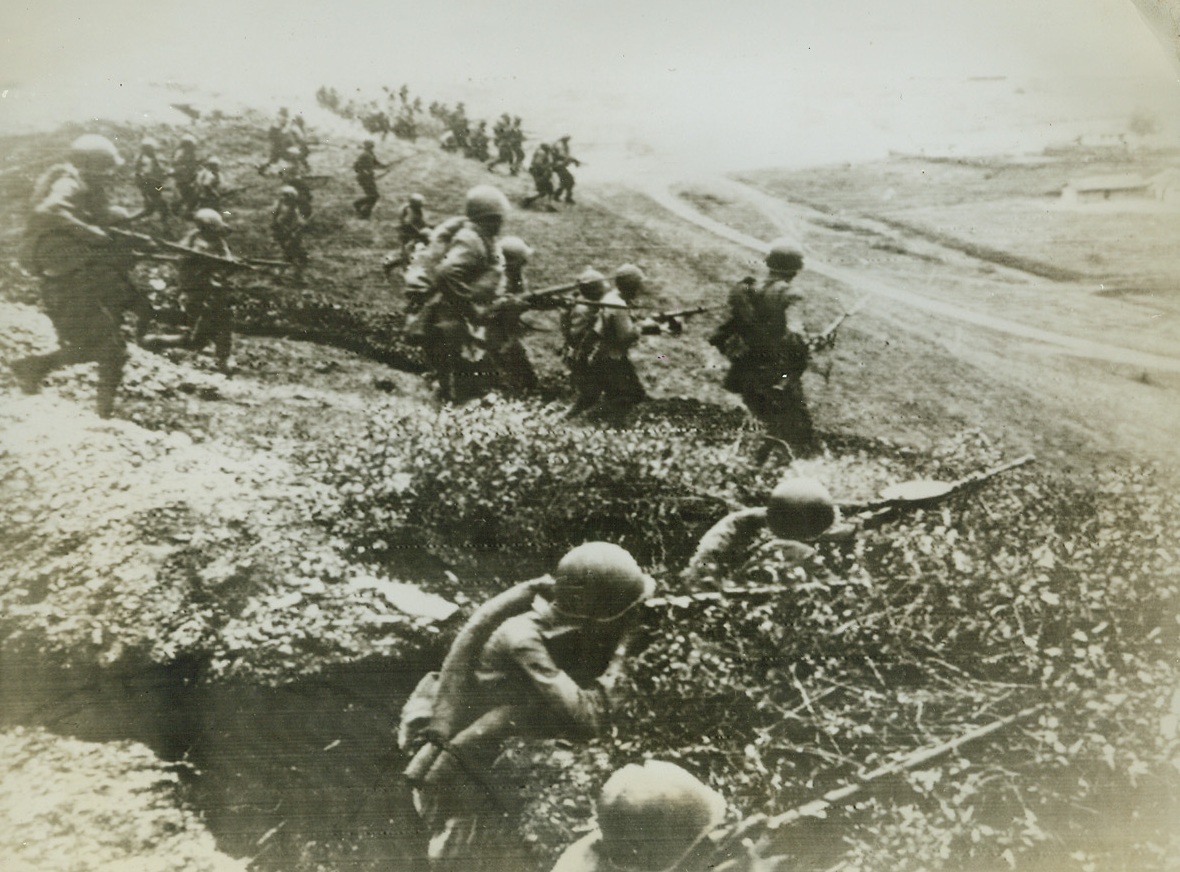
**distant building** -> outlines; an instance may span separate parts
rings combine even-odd
[[[1151,181],[1137,174],[1120,174],[1072,180],[1064,186],[1061,192],[1061,198],[1067,202],[1079,203],[1148,198],[1153,196]]]

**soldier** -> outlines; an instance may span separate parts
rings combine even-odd
[[[511,127],[507,130],[508,140],[512,150],[511,175],[517,175],[525,159],[524,144],[525,136],[521,126],[522,122],[520,116],[514,116]]]
[[[297,206],[302,217],[307,220],[312,215],[312,203],[313,199],[310,185],[305,177],[306,173],[298,148],[288,148],[278,175],[285,186],[289,186],[295,189]]]
[[[195,208],[196,196],[196,179],[200,166],[196,153],[196,139],[190,134],[185,134],[180,140],[173,155],[171,173],[175,184],[176,198],[173,203],[173,215],[188,218]]]
[[[144,343],[155,350],[176,347],[199,351],[213,341],[217,369],[229,375],[232,371],[230,359],[232,351],[233,311],[225,275],[225,266],[200,254],[230,260],[234,257],[224,237],[231,231],[218,211],[203,207],[194,214],[195,228],[183,237],[179,243],[196,253],[183,256],[179,266],[178,287],[182,297],[188,322],[188,331],[182,337],[156,337]]]
[[[616,287],[603,294],[600,299],[591,329],[593,336],[584,340],[581,354],[585,360],[584,378],[577,399],[566,417],[573,417],[599,404],[600,414],[606,422],[619,426],[632,408],[647,397],[629,356],[630,349],[638,340],[641,334],[630,316],[629,303],[642,290],[644,277],[637,267],[627,264],[616,273]]]
[[[299,209],[298,192],[293,186],[285,185],[279,190],[279,197],[272,210],[271,225],[272,233],[284,256],[294,267],[296,281],[301,280],[308,261],[308,256],[302,245],[302,236],[307,226],[307,221]]]
[[[170,233],[169,220],[170,209],[163,196],[163,190],[166,174],[157,155],[158,145],[152,138],[145,138],[141,144],[140,151],[135,163],[135,183],[143,199],[143,207],[130,220],[135,221],[154,215],[159,215],[164,232]]]
[[[750,561],[766,545],[755,547],[767,531],[774,540],[773,544],[792,565],[799,565],[814,555],[814,548],[807,544],[831,529],[838,519],[838,512],[830,495],[823,485],[811,478],[792,478],[781,481],[773,490],[766,506],[743,509],[730,513],[708,530],[701,539],[683,574],[690,583],[711,580],[719,584],[728,579]]]
[[[803,265],[803,255],[790,240],[783,238],[772,243],[766,259],[769,274],[760,286],[750,277],[734,287],[729,296],[730,316],[708,340],[732,362],[723,385],[727,390],[739,394],[752,414],[766,425],[768,438],[758,451],[757,460],[763,464],[776,443],[787,446],[794,455],[805,456],[814,454],[819,447],[802,387],[802,377],[808,365],[812,338],[791,315],[789,307],[803,297],[789,286]]]
[[[399,234],[401,245],[401,255],[398,264],[407,264],[411,262],[415,248],[420,244],[425,244],[429,243],[431,226],[427,221],[424,214],[424,199],[421,194],[413,193],[408,199],[399,212]]]
[[[202,166],[195,179],[195,186],[194,203],[196,210],[209,209],[220,212],[221,208],[221,160],[215,156],[210,156],[203,161]]]
[[[540,199],[552,200],[555,196],[552,180],[553,168],[551,148],[542,142],[535,150],[529,166],[529,172],[533,179],[536,193],[522,201],[523,205],[528,207]]]
[[[456,638],[440,672],[425,677],[405,706],[398,732],[399,747],[416,752],[404,775],[414,788],[416,806],[432,833],[427,852],[433,868],[473,871],[487,855],[488,819],[502,801],[489,780],[490,769],[510,737],[590,739],[608,728],[614,687],[623,670],[626,643],[635,624],[639,604],[654,592],[654,581],[643,573],[628,551],[607,542],[590,542],[572,549],[560,561],[553,575],[521,584],[483,605]]]
[[[595,330],[599,309],[591,304],[601,301],[606,292],[606,280],[603,274],[589,267],[577,277],[578,291],[582,300],[575,303],[563,312],[561,320],[561,330],[564,341],[562,358],[570,373],[570,381],[575,397],[574,403],[565,416],[569,418],[588,410],[597,400],[601,392],[593,378],[592,361],[598,350],[598,335]]]
[[[575,179],[569,169],[569,165],[580,166],[580,161],[571,155],[569,143],[571,136],[565,135],[550,147],[553,171],[557,174],[559,184],[552,196],[554,200],[561,201],[564,194],[564,201],[569,204],[574,204],[572,193],[575,183]]]
[[[493,142],[497,150],[497,157],[487,164],[487,169],[494,172],[495,168],[500,164],[507,164],[511,169],[514,161],[513,149],[511,144],[510,121],[508,114],[503,113],[493,127]]]
[[[387,167],[377,159],[374,152],[375,142],[371,139],[366,139],[363,144],[362,152],[354,162],[353,167],[357,182],[364,195],[353,202],[354,210],[360,218],[368,220],[380,196],[376,183],[375,170]]]
[[[731,845],[718,856],[717,845],[707,837],[721,825],[727,812],[724,798],[681,767],[671,763],[649,760],[640,765],[629,764],[613,773],[603,786],[597,801],[597,827],[572,845],[560,856],[552,872],[702,872],[717,867],[722,862],[749,858],[748,849],[739,843]],[[728,866],[724,868],[748,872],[755,866]]]
[[[468,191],[465,200],[465,219],[443,243],[445,249],[427,277],[430,287],[430,296],[421,314],[426,365],[437,381],[440,400],[448,402],[461,402],[483,393],[491,375],[487,358],[486,316],[502,280],[503,262],[496,240],[508,212],[508,204],[500,190],[490,186],[478,186]]]
[[[259,174],[266,174],[271,166],[283,160],[288,149],[293,144],[289,130],[288,111],[286,107],[280,107],[275,120],[267,130],[267,135],[269,151],[268,159],[258,167]]]
[[[497,386],[515,394],[534,390],[538,383],[537,376],[522,342],[523,328],[521,316],[528,306],[523,297],[528,291],[524,270],[533,251],[520,237],[510,236],[500,239],[500,249],[504,264],[504,282],[497,297],[488,314],[488,328],[487,347],[496,375]]]
[[[127,275],[131,262],[107,233],[113,217],[106,190],[111,172],[124,163],[114,145],[106,137],[86,133],[71,144],[67,161],[49,168],[36,182],[22,253],[22,262],[42,280],[43,303],[56,331],[60,347],[51,353],[26,357],[13,362],[11,366],[24,393],[37,393],[46,375],[59,368],[92,360],[98,363],[97,413],[104,418],[111,416],[127,354],[121,327],[124,312],[135,304]]]
[[[486,127],[486,121],[481,120],[469,134],[466,152],[466,157],[483,162],[488,160],[489,154],[489,144]]]
[[[294,148],[298,155],[298,161],[305,174],[310,172],[309,156],[310,150],[305,122],[300,114],[293,118],[288,130],[288,134],[290,145],[287,149]]]

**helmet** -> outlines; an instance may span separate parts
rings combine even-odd
[[[767,524],[773,534],[781,538],[804,541],[814,539],[830,527],[836,521],[836,511],[832,498],[826,488],[816,480],[808,478],[792,478],[780,482],[772,492],[767,508]]]
[[[97,134],[85,134],[75,139],[71,144],[69,153],[71,162],[80,169],[101,172],[109,171],[123,165],[124,162],[113,143],[105,137]]]
[[[533,253],[531,248],[521,239],[515,236],[507,236],[500,239],[500,250],[506,259],[527,262]]]
[[[765,260],[766,264],[771,270],[785,272],[796,272],[803,267],[803,256],[798,246],[790,238],[782,237],[772,242]]]
[[[190,146],[195,146],[197,143],[196,137],[191,134],[186,134],[181,137],[180,141],[179,141],[181,145]]]
[[[375,140],[371,139],[365,139],[362,144],[364,149],[367,150],[373,149],[375,146]]]
[[[158,147],[157,142],[151,138],[145,138],[141,143],[141,150],[145,152],[154,153]]]
[[[628,292],[637,292],[642,289],[643,284],[645,280],[645,275],[637,266],[628,263],[621,266],[615,271],[615,281],[616,285],[621,291]]]
[[[288,157],[298,159],[302,156],[299,148],[294,146],[288,148],[285,153]]]
[[[279,193],[280,197],[285,198],[294,198],[298,196],[298,192],[297,189],[289,185],[285,185],[280,188]]]
[[[420,206],[424,205],[425,200],[421,194],[415,193],[410,195],[409,199],[409,203],[413,205]]]
[[[723,821],[726,805],[722,796],[677,765],[660,761],[647,761],[641,765],[627,765],[613,774],[603,787],[598,800],[598,825],[602,834],[602,848],[613,867],[631,870],[663,870],[672,868],[703,838]]]
[[[502,219],[507,215],[509,208],[508,201],[498,189],[489,185],[480,185],[468,190],[465,199],[465,212],[468,218],[474,221],[495,217]]]
[[[205,165],[211,167],[221,167],[221,159],[215,156],[211,156],[206,158],[204,162]]]
[[[630,553],[616,545],[604,542],[589,542],[574,548],[561,559],[554,573],[555,583],[553,605],[556,611],[569,617],[606,621],[617,619],[654,592],[654,581],[642,571]]]
[[[596,286],[601,288],[605,284],[606,280],[605,276],[600,272],[590,267],[586,267],[578,276],[576,280],[579,287]]]
[[[229,227],[225,222],[221,215],[217,210],[210,208],[201,208],[194,213],[193,219],[197,226],[203,230],[228,231]]]

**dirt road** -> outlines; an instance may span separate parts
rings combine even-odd
[[[1044,329],[949,303],[894,285],[866,272],[825,263],[809,253],[806,268],[840,283],[858,292],[890,300],[938,316],[1041,344],[1044,351],[1164,373],[1180,373],[1180,357],[1171,357],[1089,340]],[[766,252],[766,242],[709,217],[672,191],[670,179],[650,179],[639,185],[642,191],[660,205],[680,217],[718,236],[755,251]],[[754,207],[784,233],[794,236],[798,234],[797,228],[810,218],[821,217],[810,209],[785,202],[734,180],[717,178],[708,180],[710,185],[722,187],[726,192]]]

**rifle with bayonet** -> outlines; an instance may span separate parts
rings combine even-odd
[[[1036,456],[1029,454],[991,468],[978,471],[952,482],[930,479],[916,479],[892,485],[882,490],[880,499],[858,503],[840,503],[841,514],[848,520],[863,526],[889,518],[901,511],[919,508],[928,508],[953,496],[979,488],[1001,474],[1034,462]]]
[[[189,257],[193,257],[226,269],[255,270],[261,266],[287,266],[285,262],[260,259],[246,259],[228,258],[190,248],[182,244],[161,239],[146,234],[110,227],[107,232],[116,239],[133,245],[140,245],[169,252],[179,253]],[[150,251],[142,254],[144,256],[156,256]]]
[[[809,339],[809,344],[813,351],[833,347],[835,340],[836,334],[844,322],[864,308],[868,301],[868,297],[864,297],[851,308],[843,312],[818,333],[812,335]]]
[[[529,309],[539,309],[552,308],[551,302],[572,291],[577,290],[578,282],[569,282],[544,288],[540,290],[523,294],[521,299]],[[555,303],[562,306],[563,300]]]

